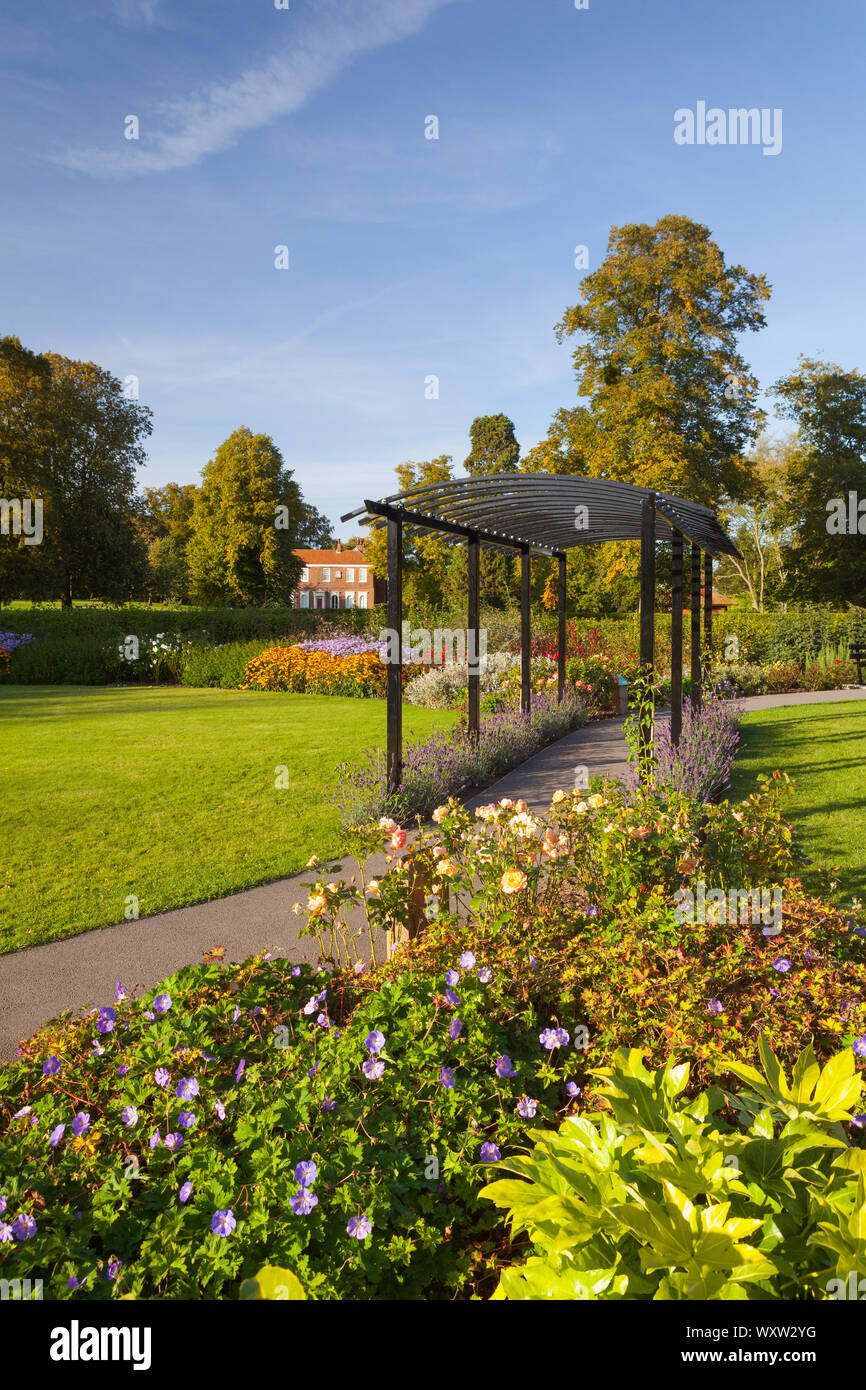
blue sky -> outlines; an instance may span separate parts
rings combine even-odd
[[[568,345],[557,345],[552,328],[580,292],[573,247],[587,244],[593,269],[604,256],[609,227],[679,212],[707,224],[729,260],[766,274],[773,287],[765,331],[743,341],[744,352],[765,388],[794,365],[801,350],[864,369],[863,57],[866,22],[863,0],[733,0],[713,6],[690,0],[591,0],[586,11],[565,0],[296,0],[284,11],[265,0],[5,0],[0,30],[2,332],[14,332],[30,347],[96,360],[121,378],[134,374],[155,421],[141,485],[194,481],[223,438],[240,424],[273,435],[308,498],[333,520],[367,496],[394,491],[394,465],[451,453],[462,464],[473,417],[503,411],[513,418],[524,450],[543,436],[554,410],[577,401]],[[673,141],[675,110],[698,103],[783,109],[782,151],[767,157],[759,146],[681,146]],[[124,139],[124,118],[139,116],[140,140]],[[290,270],[274,269],[274,248],[289,246]],[[439,140],[425,140],[425,117],[439,118]],[[439,376],[439,400],[425,399],[425,378]]]

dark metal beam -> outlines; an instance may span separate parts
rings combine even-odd
[[[480,727],[480,544],[477,536],[470,536],[467,546],[468,587],[467,618],[468,700],[468,730],[471,738],[478,740]]]
[[[457,535],[467,538],[475,534],[483,542],[502,547],[507,547],[520,552],[529,544],[534,549],[551,556],[555,553],[551,548],[538,545],[523,538],[514,538],[504,533],[489,532],[476,526],[462,524],[443,518],[420,513],[388,503],[365,500],[365,509],[370,515],[379,516],[391,520],[399,520],[401,524],[414,525]]]
[[[397,634],[397,660],[390,650],[386,676],[387,726],[387,784],[389,792],[397,790],[402,782],[402,526],[399,519],[390,518],[388,522],[387,547],[387,623],[389,629]]]
[[[672,537],[672,598],[671,621],[671,706],[670,727],[672,744],[676,746],[680,739],[682,724],[682,670],[683,648],[683,534],[675,530]]]
[[[713,578],[713,558],[711,554],[705,552],[704,561],[704,627],[703,642],[705,666],[703,678],[708,679],[712,663],[712,627],[713,623],[712,606]]]
[[[655,523],[654,496],[644,497],[641,506],[640,614],[640,635],[639,656],[641,671],[645,680],[652,680],[654,661],[656,565],[655,560]],[[652,705],[648,699],[645,703],[645,717],[641,720],[640,735],[641,754],[645,758],[651,756],[653,734]]]
[[[701,703],[701,552],[699,547],[693,543],[691,549],[691,685],[690,706],[693,711],[699,710]]]
[[[531,706],[531,619],[530,598],[531,562],[529,548],[525,547],[521,554],[521,708],[524,713],[529,713]]]
[[[566,648],[567,640],[566,617],[567,587],[566,583],[567,575],[567,558],[563,556],[558,559],[558,703],[562,703],[564,698],[566,671]]]

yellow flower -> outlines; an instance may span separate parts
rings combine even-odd
[[[443,876],[452,877],[457,873],[457,869],[453,862],[446,858],[442,858],[436,866],[435,873]]]
[[[605,798],[599,794],[595,794],[588,799],[588,804],[591,809],[597,809],[608,804]]]
[[[320,913],[327,905],[326,897],[322,893],[308,896],[307,905],[309,912],[314,915]]]
[[[553,804],[557,804],[565,799],[565,793],[561,790],[557,790],[554,794],[552,800]]]
[[[501,881],[501,888],[503,892],[510,895],[521,891],[527,886],[527,879],[525,874],[519,868],[506,871],[502,876]]]
[[[575,810],[576,814],[581,815],[586,814],[588,809],[587,803],[585,801],[581,801],[576,805]]]

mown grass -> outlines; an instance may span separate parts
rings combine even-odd
[[[778,768],[789,773],[795,783],[794,795],[786,799],[785,814],[796,828],[807,855],[814,861],[802,871],[803,882],[816,889],[826,884],[825,871],[838,866],[836,898],[847,905],[853,896],[866,897],[866,701],[835,702],[752,711],[743,718],[741,752],[734,771],[731,798],[741,799],[755,789],[757,774]]]
[[[335,855],[341,848],[338,813],[327,799],[337,763],[355,759],[365,747],[385,744],[385,702],[307,695],[178,688],[101,688],[0,686],[0,954],[124,920],[130,898],[137,897],[141,916],[211,899],[300,871],[312,853]],[[421,735],[454,722],[454,713],[405,707],[404,733]],[[287,767],[288,789],[276,789],[276,768]]]

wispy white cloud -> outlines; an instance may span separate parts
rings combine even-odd
[[[161,19],[162,0],[113,0],[113,8],[120,22],[130,27],[141,28],[149,28],[159,23]]]
[[[124,142],[122,149],[72,149],[60,156],[60,162],[73,169],[90,174],[116,176],[163,172],[192,166],[208,156],[234,146],[243,135],[302,108],[323,87],[362,54],[393,43],[416,33],[436,11],[456,0],[372,0],[351,15],[339,0],[320,0],[310,16],[297,19],[291,11],[291,30],[278,52],[262,65],[250,67],[231,79],[211,82],[198,93],[157,108],[161,126],[153,135],[144,120],[141,140]],[[153,9],[158,0],[117,0],[131,9]]]

